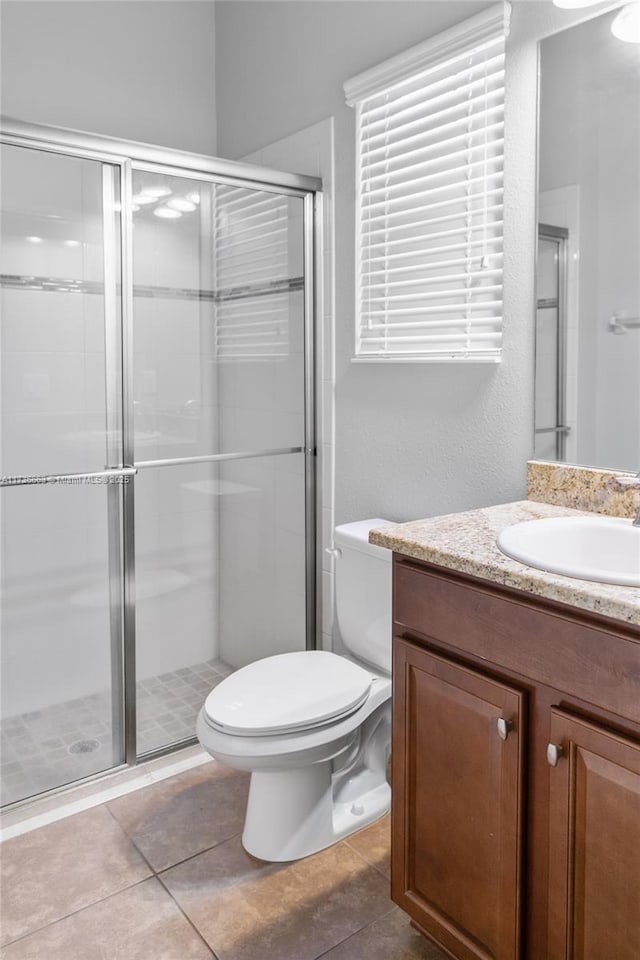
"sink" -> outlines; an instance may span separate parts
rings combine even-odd
[[[575,578],[627,586],[640,586],[640,528],[633,525],[629,519],[598,516],[594,517],[569,517],[547,518],[521,522],[504,529],[497,538],[497,544],[502,553],[529,566],[552,573]]]

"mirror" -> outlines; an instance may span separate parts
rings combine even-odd
[[[610,26],[618,11],[610,12],[543,40],[540,45],[540,87],[535,406],[535,458],[634,471],[640,470],[640,44],[623,42],[612,35]]]

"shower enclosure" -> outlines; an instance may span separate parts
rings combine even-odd
[[[7,121],[1,135],[1,338],[0,395],[2,402],[0,502],[2,803],[14,803],[193,740],[196,714],[209,690],[229,672],[262,656],[315,646],[314,257],[319,181],[242,164]]]

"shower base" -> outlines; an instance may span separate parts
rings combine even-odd
[[[51,706],[44,709],[5,718],[1,724],[0,747],[0,802],[3,806],[25,798],[36,796],[48,790],[112,768],[120,762],[119,745],[114,752],[112,729],[112,709],[110,692],[102,692]],[[139,681],[137,685],[137,739],[139,755],[194,737],[196,717],[209,691],[234,669],[219,658]]]

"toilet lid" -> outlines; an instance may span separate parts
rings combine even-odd
[[[233,673],[212,690],[206,700],[204,710],[210,723],[224,732],[241,736],[257,736],[304,730],[334,721],[354,711],[367,699],[372,680],[370,673],[351,661],[326,651],[306,651],[273,656],[252,663]]]

